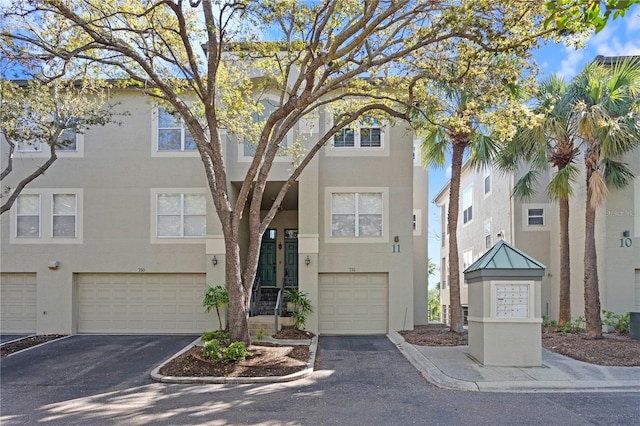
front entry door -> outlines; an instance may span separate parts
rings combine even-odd
[[[264,235],[261,245],[258,268],[257,272],[263,286],[276,286],[277,282],[276,277],[276,230],[268,229]]]
[[[298,249],[297,230],[285,230],[285,286],[298,286]]]

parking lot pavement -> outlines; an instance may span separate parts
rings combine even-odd
[[[10,341],[19,339],[28,336],[25,334],[4,334],[0,335],[0,344],[2,344]]]

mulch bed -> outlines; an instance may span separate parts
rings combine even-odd
[[[63,337],[66,335],[58,334],[50,334],[48,335],[44,335],[32,336],[21,339],[17,341],[5,343],[0,348],[0,358],[3,358],[11,354],[19,351],[25,349]]]
[[[606,335],[601,339],[586,339],[582,334],[560,333],[546,331],[542,333],[542,345],[545,349],[582,361],[598,365],[609,366],[640,366],[640,340],[631,340],[628,336]],[[468,344],[467,332],[460,334],[451,332],[447,326],[439,324],[416,326],[414,330],[407,330],[399,332],[408,343],[421,346],[459,346]]]

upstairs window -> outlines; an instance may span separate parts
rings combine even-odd
[[[333,193],[331,199],[331,237],[379,237],[383,235],[383,193]]]
[[[162,238],[183,238],[202,237],[206,236],[206,198],[204,194],[175,193],[161,193],[157,195],[157,237]]]
[[[22,194],[18,196],[16,203],[16,232],[15,234],[17,238],[40,238],[40,211],[41,207],[40,202],[40,195],[36,194]]]
[[[71,125],[74,128],[67,128],[61,132],[56,141],[56,151],[61,152],[78,152],[78,138],[79,134],[76,130],[75,125],[76,127],[77,120],[73,119]],[[17,144],[16,149],[17,152],[25,153],[36,152],[49,151],[47,141],[41,140],[35,141],[23,141]]]
[[[545,212],[543,208],[528,208],[527,222],[529,226],[545,226]]]
[[[487,249],[491,248],[492,241],[491,240],[491,222],[489,222],[491,221],[485,222],[484,227],[485,247]]]
[[[157,130],[158,134],[157,141],[157,147],[158,151],[194,151],[196,148],[195,140],[186,128],[182,119],[176,114],[172,114],[163,108],[158,106],[158,111]]]
[[[490,193],[491,191],[491,170],[488,166],[484,171],[484,194],[486,195]]]
[[[368,118],[366,118],[357,124],[357,126],[345,128],[339,131],[334,135],[333,146],[335,148],[383,148],[382,137],[382,125],[379,120]]]
[[[53,194],[52,209],[52,237],[55,238],[61,237],[74,238],[76,237],[76,225],[77,207],[76,194]]]
[[[467,223],[472,220],[473,215],[472,214],[473,187],[470,187],[463,192],[462,202],[463,212],[463,223]]]

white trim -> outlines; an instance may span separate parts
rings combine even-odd
[[[483,228],[483,251],[485,251],[489,249],[493,246],[492,227],[491,218],[488,218],[488,219],[484,221]],[[490,238],[490,242],[489,246],[487,246],[486,239],[487,236],[491,237]],[[487,235],[486,230],[486,226],[489,225],[489,232]]]
[[[183,196],[187,194],[204,194],[207,201],[207,212],[209,209],[209,201],[206,195],[208,193],[206,188],[151,188],[150,193],[150,210],[151,214],[150,223],[150,244],[206,244],[207,238],[205,229],[205,236],[199,237],[157,237],[157,198],[159,194],[179,194]]]
[[[20,195],[39,195],[40,199],[40,237],[34,238],[17,237],[17,202],[12,206],[10,214],[11,225],[10,244],[83,244],[83,188],[29,188],[22,191]],[[75,225],[76,229],[75,233],[75,237],[53,237],[53,195],[75,195],[76,199]],[[43,220],[46,216],[49,220]]]
[[[381,243],[389,241],[389,187],[325,187],[324,207],[325,217],[324,221],[325,227],[325,231],[324,235],[326,243]],[[382,236],[378,237],[334,237],[331,235],[332,225],[332,193],[382,193],[383,209],[383,214]]]
[[[37,142],[33,145],[38,147],[38,150],[20,150],[17,144],[14,153],[14,158],[50,158],[49,144],[41,142]],[[55,152],[58,158],[80,158],[84,157],[84,142],[85,140],[84,133],[76,133],[76,150],[65,150],[57,147]]]
[[[537,203],[539,204],[522,204],[522,227],[523,231],[547,231],[550,229],[548,217],[549,208],[549,204]],[[529,210],[534,210],[537,209],[543,209],[543,225],[529,225]]]
[[[494,181],[493,183],[493,175],[492,170],[490,166],[487,167],[485,167],[483,172],[482,179],[482,185],[484,197],[485,199],[489,197],[492,193]],[[489,190],[487,193],[486,188],[486,182],[485,182],[488,177],[489,179]]]
[[[160,106],[155,105],[151,110],[151,157],[200,157],[197,147],[193,150],[189,150],[161,151],[158,149],[159,115],[159,110]],[[181,148],[184,146],[185,136],[187,129],[181,117]]]
[[[422,220],[421,218],[422,214],[422,210],[420,209],[414,209],[413,212],[413,235],[416,236],[421,236],[422,234],[421,230]]]
[[[334,140],[333,136],[325,145],[325,155],[330,156],[343,156],[347,157],[364,156],[390,156],[390,125],[386,120],[380,124],[381,136],[381,147],[360,147],[360,129],[365,128],[377,128],[379,127],[363,126],[359,123],[357,123],[357,128],[355,128],[355,147],[336,147],[332,144]],[[325,119],[325,124],[326,128],[331,128],[333,125],[333,116],[330,114],[326,114]]]

